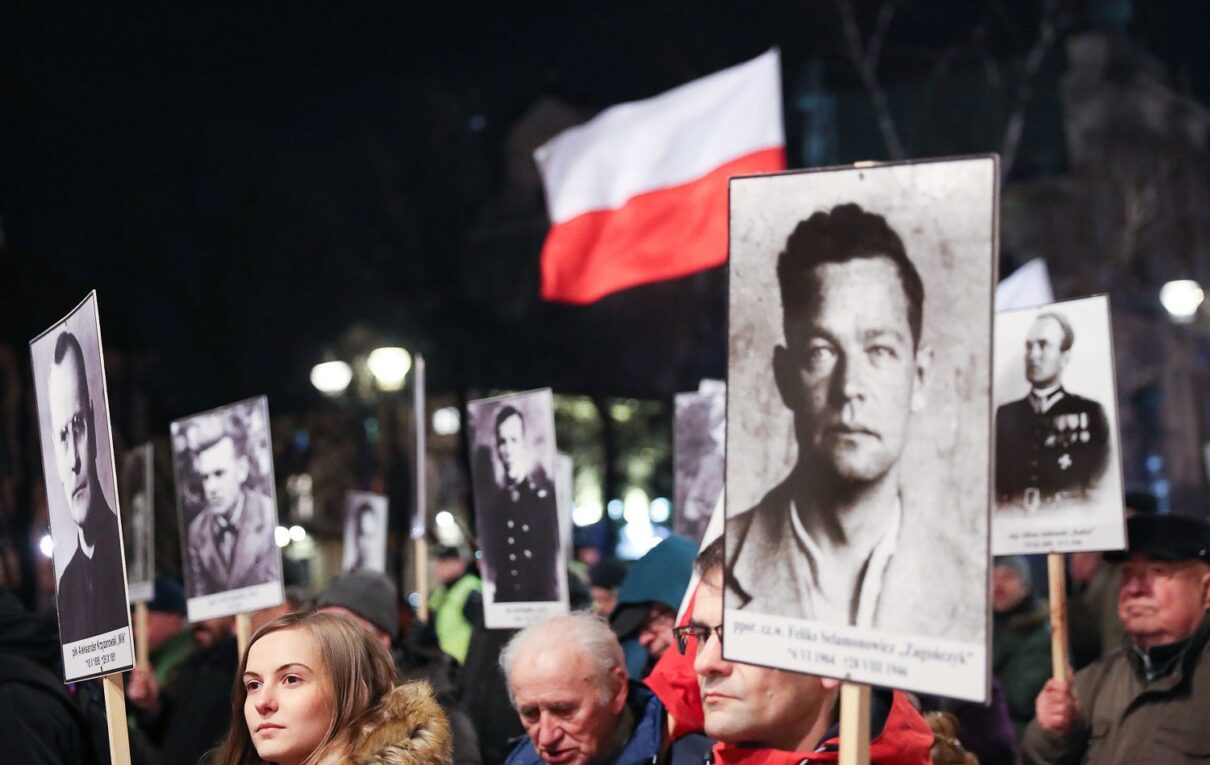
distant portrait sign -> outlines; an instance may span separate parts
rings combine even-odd
[[[555,479],[556,453],[552,395],[549,388],[469,402],[468,410],[473,437],[471,473],[479,544],[483,555],[485,623],[488,628],[521,628],[568,610],[566,558],[560,526],[558,495]]]
[[[349,572],[365,569],[385,573],[386,560],[388,511],[388,499],[384,496],[368,492],[351,491],[346,493],[345,500],[342,571]]]
[[[154,596],[154,456],[152,443],[147,443],[127,451],[122,457],[118,486],[120,502],[129,598],[131,603],[150,601]]]
[[[972,700],[985,700],[988,692],[988,525],[991,465],[992,298],[997,264],[998,165],[992,156],[820,170],[732,179],[730,189],[729,359],[727,397],[725,656],[729,660]]]
[[[63,319],[30,342],[53,550],[58,618],[66,682],[72,682],[132,669],[134,662],[115,465],[96,293],[91,293]]]
[[[1126,541],[1112,340],[1108,297],[1098,296],[997,313],[995,327],[995,510],[992,523],[994,555],[1000,555],[1123,549]]]
[[[283,598],[280,551],[274,539],[278,520],[267,399],[262,396],[187,417],[171,423],[172,448],[189,620],[193,622],[252,611],[280,604]]]
[[[674,447],[675,508],[675,533],[700,544],[723,491],[724,465],[726,391],[723,382],[704,383],[699,392],[676,394],[675,401]]]

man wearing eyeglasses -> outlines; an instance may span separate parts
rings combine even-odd
[[[754,507],[727,520],[728,606],[762,614],[931,635],[941,623],[977,623],[983,618],[975,587],[920,588],[921,580],[963,582],[962,567],[971,554],[960,545],[958,525],[903,495],[900,483],[907,469],[902,459],[916,418],[924,412],[932,353],[923,333],[924,285],[898,234],[882,216],[847,203],[800,221],[777,259],[785,343],[773,350],[773,374],[780,397],[792,414],[798,453],[793,470]]]
[[[837,704],[838,680],[731,662],[722,658],[723,569],[724,555],[722,539],[704,549],[695,564],[701,577],[690,623],[674,630],[680,652],[696,651],[693,667],[700,687],[706,735],[718,741],[713,750],[715,765],[741,762],[779,762],[783,759],[761,759],[755,750],[772,750],[772,754],[794,752],[794,762],[835,761],[839,743]],[[928,764],[932,735],[926,722],[902,694],[877,691],[872,696],[871,721],[871,762],[882,765]]]
[[[64,492],[68,515],[76,527],[75,552],[63,570],[58,585],[58,606],[61,642],[67,644],[113,631],[129,624],[118,518],[106,500],[97,473],[97,445],[93,402],[89,390],[82,347],[74,334],[64,331],[57,338],[47,380],[47,399],[51,429],[50,438],[59,482]]]
[[[1110,562],[1122,561],[1117,613],[1127,634],[1122,646],[1077,673],[1071,682],[1050,679],[1036,700],[1036,717],[1026,730],[1022,750],[1025,763],[1090,763],[1094,765],[1147,762],[1178,763],[1210,761],[1210,730],[1206,725],[1210,701],[1210,539],[1210,526],[1204,519],[1169,515],[1138,515],[1127,520],[1128,550],[1104,555]]]

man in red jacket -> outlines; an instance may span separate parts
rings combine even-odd
[[[680,653],[697,648],[693,668],[697,674],[706,735],[719,740],[712,751],[715,764],[773,765],[837,761],[839,749],[837,701],[839,681],[727,661],[722,658],[722,597],[724,553],[721,539],[701,552],[696,562],[701,578],[689,623],[675,630]],[[871,762],[877,765],[928,765],[933,738],[927,723],[901,693],[874,692],[871,711]]]

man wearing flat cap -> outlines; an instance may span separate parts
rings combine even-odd
[[[1050,679],[1036,701],[1036,717],[1027,730],[1022,744],[1025,763],[1177,763],[1210,761],[1210,622],[1210,525],[1200,518],[1169,516],[1135,516],[1128,520],[1128,550],[1105,554],[1106,559],[1122,561],[1118,610],[1126,635],[1122,648],[1109,654],[1077,673],[1071,683]]]

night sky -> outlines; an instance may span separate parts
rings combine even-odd
[[[356,324],[427,355],[435,390],[518,388],[550,384],[561,391],[663,397],[724,373],[725,276],[721,270],[623,293],[586,308],[545,304],[537,299],[538,253],[546,224],[539,191],[516,134],[541,135],[544,125],[586,118],[604,106],[649,95],[756,55],[774,44],[782,47],[787,95],[792,95],[809,60],[822,64],[827,88],[853,101],[863,97],[844,50],[832,2],[690,2],[362,4],[252,3],[182,8],[157,5],[0,2],[0,341],[19,347],[97,288],[106,347],[147,356],[151,418],[156,424],[234,399],[268,392],[275,410],[298,410],[319,402],[306,374],[325,352],[342,355],[341,339]],[[943,52],[967,41],[963,60],[1017,61],[1033,41],[1039,3],[911,0],[895,19],[881,69],[890,90],[928,75]],[[1160,60],[1175,87],[1210,102],[1204,1],[1143,2],[1130,18],[1126,2],[1073,2],[1067,32],[1116,27]],[[911,155],[994,150],[994,130],[937,132],[915,117],[906,85],[901,105]],[[1062,122],[1040,107],[1022,173],[1062,171],[1062,151],[1044,150]],[[881,157],[875,129],[842,109],[840,161]],[[800,128],[786,106],[790,164],[800,163]],[[981,112],[977,95],[947,94],[953,113]],[[878,3],[860,2],[860,19],[868,29]],[[989,33],[975,41],[971,31],[990,17]],[[557,109],[533,111],[544,98]],[[1061,52],[1048,66],[1061,73]],[[530,114],[530,130],[514,130]]]

